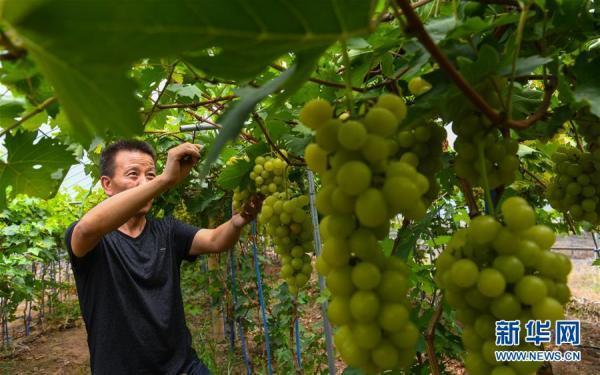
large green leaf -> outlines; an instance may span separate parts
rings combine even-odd
[[[259,88],[253,88],[251,87],[245,88],[239,92],[240,100],[234,103],[232,107],[223,115],[220,121],[222,128],[209,150],[203,167],[200,173],[203,178],[209,171],[210,166],[218,157],[221,150],[227,142],[236,139],[238,135],[243,127],[248,116],[258,102],[282,88],[286,81],[290,79],[295,75],[296,67],[294,66]]]
[[[600,53],[582,53],[578,58],[573,70],[576,76],[577,80],[576,86],[574,92],[575,97],[578,101],[582,101],[589,105],[591,112],[600,117],[600,76],[598,73],[598,68],[600,65]]]
[[[337,40],[349,38],[366,33],[369,29],[371,2],[362,0],[256,0],[251,2],[239,0],[174,0],[168,1],[146,0],[131,1],[109,0],[53,0],[18,1],[2,0],[0,16],[14,28],[43,73],[55,87],[57,96],[74,128],[73,133],[79,140],[88,141],[107,130],[116,135],[131,135],[142,131],[138,114],[139,104],[134,95],[134,86],[125,73],[130,64],[142,58],[153,57],[173,57],[185,59],[208,72],[228,77],[242,78],[256,75],[277,58],[289,52],[300,54],[305,51],[323,50]]]
[[[237,187],[242,185],[242,181],[247,178],[252,169],[254,164],[249,161],[241,159],[223,169],[218,178],[217,183],[222,189],[231,190]]]
[[[0,127],[6,127],[13,124],[15,121],[15,117],[19,116],[24,110],[24,104],[22,100],[10,99],[0,99]]]
[[[56,139],[44,138],[33,145],[37,132],[20,132],[15,135],[7,134],[5,144],[8,154],[6,162],[0,161],[0,207],[6,207],[5,194],[7,186],[12,186],[14,194],[23,193],[44,198],[48,198],[55,194],[67,173],[70,166],[76,162],[72,152],[65,146],[59,143]]]

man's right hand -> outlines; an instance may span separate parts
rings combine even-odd
[[[173,148],[168,151],[167,160],[163,171],[160,177],[165,180],[168,187],[172,187],[176,185],[188,176],[191,170],[198,161],[200,157],[200,153],[201,145],[186,142]]]

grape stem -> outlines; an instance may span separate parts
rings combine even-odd
[[[512,119],[512,94],[514,85],[517,60],[520,52],[525,24],[527,20],[527,14],[529,10],[529,4],[525,4],[522,8],[518,25],[516,33],[515,49],[512,62],[510,83],[508,89],[506,108],[507,108],[507,115],[508,119]]]
[[[273,141],[268,132],[265,126],[263,119],[254,111],[252,115],[253,118],[259,126],[261,130],[265,136],[267,142],[271,147],[288,165],[299,166],[303,166],[306,164],[302,163],[292,162],[280,149]]]
[[[435,328],[437,324],[441,317],[443,310],[443,296],[438,300],[438,305],[436,309],[429,322],[427,330],[425,336],[426,345],[426,349],[430,366],[430,371],[432,375],[439,375],[440,373],[439,367],[435,351],[434,341],[435,339]]]
[[[475,198],[474,198],[472,189],[468,181],[463,178],[458,177],[459,186],[465,197],[466,202],[469,209],[469,217],[473,218],[480,215],[478,207]]]
[[[572,120],[569,120],[569,124],[570,124],[572,129],[574,133],[574,137],[577,144],[578,148],[581,152],[584,152],[584,150],[582,142],[576,127]]]
[[[348,109],[351,116],[354,112],[352,83],[351,78],[351,62],[349,57],[347,45],[345,41],[341,41],[342,56],[345,69],[344,70],[344,78],[346,82],[346,98]]]
[[[522,173],[527,175],[531,177],[542,189],[546,189],[546,186],[544,182],[542,181],[536,176],[531,172],[524,167],[521,167],[521,169]]]
[[[489,209],[489,213],[493,217],[495,217],[495,209],[494,202],[492,198],[487,174],[487,170],[485,164],[483,144],[479,141],[477,144],[479,159],[481,166],[481,177],[483,181],[485,196],[488,203]]]

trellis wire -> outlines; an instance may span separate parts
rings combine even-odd
[[[260,267],[259,262],[257,251],[257,233],[256,222],[255,219],[252,223],[252,240],[253,256],[256,276],[257,278],[257,283],[261,313],[263,324],[263,328],[265,337],[267,357],[268,365],[268,369],[269,375],[272,375],[273,373],[271,362],[270,343],[269,336],[269,332],[267,319],[266,312],[266,308],[263,295],[262,286]]]
[[[315,204],[315,194],[314,175],[312,171],[307,170],[307,177],[309,185],[309,194],[311,218],[312,219],[315,248],[315,253],[318,257],[321,252],[321,243],[319,229],[319,222]],[[328,304],[326,300],[321,305],[326,343],[326,347],[328,362],[329,374],[334,375],[335,373],[335,357],[333,349],[332,336],[332,330],[327,317],[327,312]],[[321,292],[325,291],[325,283],[322,276],[318,274],[319,286]]]

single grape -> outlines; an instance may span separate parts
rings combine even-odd
[[[343,147],[349,150],[359,150],[364,144],[366,140],[367,136],[367,131],[365,127],[361,122],[355,121],[348,121],[342,125],[339,129],[337,134],[339,143]]]
[[[364,119],[365,125],[369,133],[376,134],[385,137],[391,136],[396,130],[398,125],[398,121],[394,114],[385,108],[379,107],[375,107],[370,110],[367,114]]]
[[[479,275],[477,265],[473,262],[467,259],[461,259],[454,263],[451,269],[452,278],[453,282],[460,286],[464,288],[470,287],[476,283]]]
[[[358,195],[367,189],[371,183],[372,174],[370,168],[365,164],[359,161],[349,161],[341,167],[337,174],[337,182],[340,188],[346,193],[350,195]]]
[[[412,93],[416,96],[422,95],[428,91],[432,88],[431,84],[421,77],[413,77],[408,83],[408,87],[411,93]]]
[[[377,316],[379,312],[380,306],[379,299],[376,294],[370,291],[359,291],[361,290],[355,292],[352,296],[350,300],[350,307],[351,313],[354,319],[359,322],[369,322],[374,320]]]
[[[381,275],[378,267],[372,263],[368,262],[362,262],[353,267],[352,274],[352,281],[356,287],[360,290],[370,290],[376,288],[379,283],[381,279]]]
[[[333,113],[333,109],[331,105],[326,101],[321,99],[313,99],[305,104],[299,114],[300,120],[303,124],[314,130],[318,129],[328,120],[332,117]]]
[[[369,188],[360,194],[357,199],[355,209],[356,216],[362,225],[373,228],[384,224],[388,219],[388,215],[387,204],[381,191],[374,188]]]

